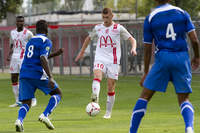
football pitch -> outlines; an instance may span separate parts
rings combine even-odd
[[[63,93],[63,99],[51,115],[50,118],[55,127],[55,130],[51,131],[47,129],[44,125],[38,122],[38,118],[45,108],[49,99],[49,96],[45,96],[39,89],[36,93],[37,102],[37,106],[32,108],[27,115],[24,121],[24,132],[27,133],[128,133],[129,131],[130,119],[133,107],[135,105],[136,101],[139,96],[142,89],[139,85],[140,76],[124,77],[120,77],[116,87],[116,100],[111,119],[106,120],[101,117],[105,114],[106,98],[107,100],[106,91],[106,80],[103,80],[101,84],[100,100],[101,112],[95,117],[90,117],[86,114],[85,109],[90,100],[92,78],[85,76],[80,77],[78,76],[54,76]],[[180,113],[180,109],[177,102],[177,98],[171,83],[169,85],[166,93],[156,93],[148,105],[146,114],[140,126],[139,133],[184,133],[184,124],[183,119]],[[18,108],[9,108],[8,106],[14,103],[14,98],[11,87],[10,78],[8,74],[1,74],[0,75],[0,133],[15,133],[15,128],[14,123],[17,117],[18,112]],[[200,133],[200,76],[194,74],[192,84],[193,92],[190,96],[191,101],[195,109],[195,121],[194,125],[196,133]]]

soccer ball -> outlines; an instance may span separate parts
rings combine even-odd
[[[99,104],[94,102],[90,102],[86,107],[86,111],[89,116],[95,116],[100,112],[100,108]]]

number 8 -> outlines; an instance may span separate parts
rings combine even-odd
[[[27,57],[30,58],[32,57],[34,48],[34,45],[30,45],[28,49]]]

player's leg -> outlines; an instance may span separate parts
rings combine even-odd
[[[139,99],[137,101],[133,110],[133,111],[131,119],[130,133],[137,133],[138,128],[142,119],[145,114],[147,107],[148,101],[150,101],[150,100],[154,94],[155,92],[155,91],[144,88]]]
[[[187,52],[178,52],[174,58],[176,61],[173,67],[176,69],[171,70],[172,76],[172,81],[175,88],[177,94],[180,107],[181,111],[185,124],[185,132],[188,133],[193,133],[194,112],[193,106],[192,105],[189,101],[189,93],[193,92],[192,91],[191,84],[192,77],[190,63],[189,56]]]
[[[112,109],[115,101],[115,90],[116,80],[114,79],[108,78],[107,81],[108,94],[107,97],[106,110],[106,114],[104,116],[105,119],[107,119],[111,118]]]
[[[98,104],[99,100],[100,86],[100,83],[102,79],[103,73],[105,73],[105,66],[102,62],[98,61],[95,61],[94,64],[93,72],[94,74],[94,78],[92,84],[92,92],[91,99],[93,102],[97,102]]]
[[[12,88],[15,98],[15,103],[14,104],[9,106],[10,107],[15,107],[20,106],[19,98],[18,94],[19,96],[19,86],[18,81],[19,73],[11,73],[11,76]]]
[[[57,106],[59,103],[61,99],[62,94],[61,89],[60,90],[56,82],[55,81],[55,85],[54,88],[49,88],[48,85],[48,81],[40,81],[40,83],[38,87],[41,90],[46,94],[50,94],[51,96],[49,100],[48,104],[45,109],[43,113],[39,116],[39,121],[45,124],[48,129],[53,130],[54,128],[53,124],[51,122],[48,117]]]
[[[94,72],[94,78],[92,84],[92,92],[91,99],[93,102],[97,102],[98,104],[99,100],[100,89],[100,85],[102,78],[103,74],[102,70],[98,69],[96,69],[92,72]]]
[[[24,128],[23,130],[23,122],[31,106],[31,100],[34,96],[35,90],[32,80],[28,79],[20,79],[19,94],[19,99],[22,103],[22,104],[19,109],[18,112],[18,118],[15,123],[16,131],[21,132],[23,132]]]

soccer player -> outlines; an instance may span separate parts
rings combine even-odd
[[[46,108],[43,113],[39,116],[39,121],[40,121],[45,124],[48,129],[53,130],[54,128],[53,124],[51,122],[48,118],[48,117],[52,112],[55,108],[61,99],[61,91],[58,86],[56,82],[54,80],[49,67],[47,58],[49,57],[53,57],[55,53],[49,55],[50,52],[52,47],[52,43],[46,36],[48,32],[48,26],[46,21],[44,20],[39,20],[36,24],[36,31],[37,35],[31,38],[27,44],[26,47],[24,59],[22,65],[20,72],[19,96],[19,100],[22,102],[22,106],[20,108],[18,112],[18,118],[15,123],[16,129],[16,131],[21,132],[23,132],[23,121],[31,106],[31,100],[34,96],[34,94],[37,88],[44,92],[47,96],[47,94],[51,95],[49,102]]]
[[[185,133],[194,133],[193,125],[194,115],[194,110],[192,105],[189,100],[189,95],[192,91],[191,84],[191,77],[192,79],[191,69],[197,69],[199,65],[199,41],[196,34],[194,25],[191,21],[190,15],[185,11],[178,7],[173,6],[168,4],[169,0],[155,0],[158,5],[146,18],[144,22],[144,74],[140,82],[140,83],[144,88],[133,110],[130,129],[130,133],[137,133],[140,122],[146,111],[147,105],[153,95],[156,91],[165,92],[169,81],[173,83],[177,95],[180,108],[185,124]],[[186,35],[187,33],[191,41],[192,46],[194,53],[191,63],[190,62],[188,51],[188,45],[186,41]],[[155,57],[155,61],[150,71],[149,72],[149,68],[152,50],[152,44],[154,41],[156,48]]]
[[[16,107],[20,105],[20,103],[18,99],[19,90],[18,79],[21,66],[21,62],[22,63],[25,50],[26,45],[30,38],[32,38],[33,35],[31,31],[30,31],[24,27],[24,17],[22,16],[17,16],[16,19],[16,24],[17,28],[11,31],[10,36],[10,50],[9,54],[7,58],[7,61],[10,61],[10,66],[11,80],[12,84],[13,92],[14,93],[16,102],[12,105],[8,106],[11,107]],[[32,101],[32,106],[36,106],[36,98],[33,98]]]
[[[106,113],[104,116],[105,120],[111,118],[111,114],[115,99],[115,83],[117,79],[118,81],[118,71],[120,62],[121,52],[120,39],[121,37],[126,40],[129,40],[132,46],[131,50],[131,54],[136,55],[136,41],[126,29],[121,25],[113,22],[112,20],[113,16],[112,9],[108,8],[104,8],[102,12],[102,18],[104,22],[101,24],[96,25],[93,30],[85,40],[81,50],[75,60],[76,61],[83,57],[85,49],[86,49],[91,40],[95,38],[96,37],[98,38],[95,57],[93,72],[94,72],[94,77],[92,85],[92,101],[97,102],[99,101],[100,85],[103,75],[104,74],[108,77],[107,80],[107,86],[108,92],[106,108]]]

